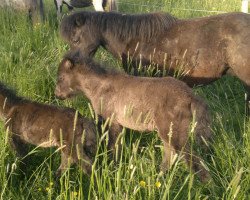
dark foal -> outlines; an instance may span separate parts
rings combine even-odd
[[[90,12],[78,12],[64,18],[61,24],[61,36],[70,44],[71,48],[80,48],[83,54],[87,56],[93,56],[98,48],[102,46],[123,62],[124,69],[126,70],[129,61],[135,69],[141,65],[146,67],[150,66],[154,66],[161,70],[165,70],[170,75],[175,75],[177,70],[181,75],[180,79],[192,87],[196,85],[205,85],[219,79],[226,74],[236,75],[242,81],[245,86],[247,93],[250,93],[250,15],[242,13],[228,13],[205,17],[189,19],[178,19],[167,13],[130,14],[114,13]],[[250,97],[248,94],[247,103],[250,101]]]
[[[96,114],[106,119],[113,118],[112,124],[110,132],[111,142],[110,147],[114,146],[117,137],[121,130],[121,126],[140,131],[152,131],[156,130],[164,145],[164,155],[162,163],[162,170],[166,170],[169,166],[171,162],[171,155],[183,151],[186,159],[189,164],[191,150],[188,141],[190,124],[194,116],[197,123],[195,130],[195,141],[201,146],[203,146],[201,138],[210,139],[211,133],[209,126],[210,122],[210,117],[207,105],[198,97],[193,94],[191,89],[186,84],[171,77],[157,78],[136,77],[113,71],[108,71],[88,58],[83,58],[79,52],[69,52],[64,58],[60,64],[58,71],[58,79],[55,94],[58,98],[63,99],[76,95],[80,92],[84,93],[91,103]],[[192,168],[195,172],[199,172],[201,179],[207,178],[207,171],[201,167],[199,157],[193,156]],[[173,137],[168,137],[170,132]]]
[[[69,164],[77,163],[81,167],[83,171],[90,175],[92,166],[91,156],[94,156],[96,152],[96,130],[94,122],[80,115],[76,110],[69,108],[65,108],[43,104],[31,101],[18,96],[11,90],[1,83],[0,84],[0,117],[5,123],[5,127],[9,128],[12,147],[17,151],[18,155],[23,156],[25,155],[25,143],[29,143],[41,147],[50,147],[55,146],[61,148],[61,164],[57,172],[58,177],[64,170],[66,170]]]

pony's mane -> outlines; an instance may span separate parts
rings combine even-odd
[[[17,96],[16,92],[12,89],[8,87],[4,84],[1,81],[0,84],[0,95],[2,95],[7,98],[7,101],[12,104],[18,103],[22,101],[25,101],[25,99],[19,96]]]
[[[84,56],[79,50],[75,51],[69,51],[64,55],[64,59],[68,59],[69,60],[75,65],[79,65],[81,66],[80,70],[85,69],[83,70],[91,71],[97,74],[101,75],[114,74],[112,75],[119,74],[123,74],[125,73],[121,72],[114,68],[109,68],[105,66],[101,65],[93,60],[92,58]]]
[[[73,31],[76,27],[80,27],[83,25],[88,25],[93,35],[95,33],[97,28],[101,33],[106,31],[112,33],[114,37],[118,38],[122,40],[128,40],[131,38],[135,38],[141,41],[148,41],[157,36],[163,33],[170,28],[176,23],[177,19],[169,14],[167,13],[159,13],[137,14],[125,14],[113,12],[88,12],[84,11],[75,13],[68,16],[63,19],[61,25],[61,34],[64,39],[69,40],[72,29]]]

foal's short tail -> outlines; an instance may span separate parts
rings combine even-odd
[[[196,125],[195,131],[196,139],[197,144],[204,146],[204,142],[207,147],[207,140],[208,142],[212,135],[212,133],[210,127],[211,123],[211,119],[208,107],[200,98],[195,100],[191,103],[191,110],[193,114],[193,117],[195,117]]]

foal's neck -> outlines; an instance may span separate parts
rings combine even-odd
[[[99,96],[100,92],[104,90],[104,88],[105,88],[109,87],[112,83],[112,77],[115,75],[107,73],[101,74],[103,73],[97,73],[93,71],[82,71],[82,72],[77,74],[78,79],[80,87],[79,90],[81,90],[85,95],[90,100],[96,96]]]

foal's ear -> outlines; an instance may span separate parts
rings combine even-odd
[[[64,64],[65,69],[69,70],[73,68],[74,65],[72,61],[68,59],[65,59]]]

